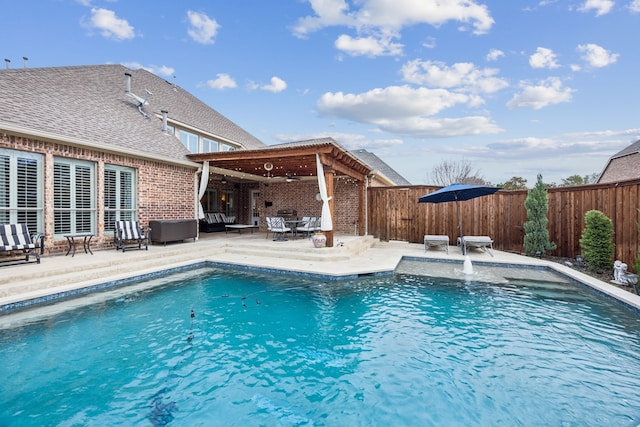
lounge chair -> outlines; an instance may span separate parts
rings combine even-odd
[[[124,252],[127,247],[132,248],[131,244],[137,245],[137,249],[142,249],[142,245],[144,244],[144,249],[148,250],[149,237],[150,231],[149,227],[145,232],[141,228],[138,221],[116,221],[115,226],[115,230],[114,243],[116,247],[116,250],[120,249]],[[131,246],[126,246],[128,244]]]
[[[425,253],[429,247],[434,246],[443,246],[448,254],[449,238],[447,235],[425,235],[424,237]]]
[[[493,240],[488,236],[464,236],[461,238],[461,242],[463,254],[466,254],[469,247],[481,249],[493,257],[493,255],[491,252]]]

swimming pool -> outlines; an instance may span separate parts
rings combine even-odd
[[[90,305],[75,300],[1,318],[5,327],[0,332],[0,426],[57,425],[61,426],[148,425],[282,425],[286,426],[457,425],[637,425],[640,420],[637,392],[640,388],[640,319],[637,313],[568,282],[553,278],[540,281],[538,271],[525,271],[488,279],[483,275],[442,279],[417,274],[411,267],[397,274],[339,281],[204,268],[121,289],[114,293],[90,295]]]

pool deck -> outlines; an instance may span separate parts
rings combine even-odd
[[[393,272],[403,257],[436,261],[459,262],[461,266],[465,260],[458,247],[451,246],[448,255],[443,248],[431,248],[425,252],[424,245],[396,241],[382,242],[370,236],[359,236],[337,235],[335,239],[336,245],[331,248],[314,248],[309,238],[302,237],[295,240],[275,241],[262,233],[219,233],[204,234],[196,241],[151,245],[148,250],[128,250],[124,253],[113,249],[94,250],[94,255],[86,254],[80,248],[73,257],[62,254],[42,256],[40,265],[35,263],[1,266],[0,271],[0,309],[18,303],[138,276],[156,273],[165,270],[184,267],[200,262],[212,262],[271,270],[283,270],[335,278],[389,272]],[[545,266],[562,274],[592,287],[609,296],[640,310],[640,296],[621,288],[600,281],[567,266],[552,262],[494,250],[493,257],[481,250],[470,250],[469,255],[473,265],[486,265],[504,264],[514,266]]]

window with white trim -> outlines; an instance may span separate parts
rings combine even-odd
[[[136,185],[136,176],[135,169],[121,166],[111,165],[105,165],[104,178],[104,230],[113,232],[115,228],[115,221],[122,220],[137,220]]]
[[[66,234],[83,233],[96,233],[96,205],[95,182],[95,164],[91,162],[65,158],[55,158],[54,163],[54,234],[58,236]]]
[[[15,150],[0,149],[0,223],[25,223],[31,233],[44,232],[43,221],[43,169],[44,157],[40,154],[23,152]]]
[[[198,135],[184,130],[179,130],[179,138],[183,145],[192,153],[199,153],[199,139]]]
[[[202,146],[203,144],[202,151],[204,153],[216,152],[219,150],[219,146],[218,141],[203,137],[202,140]]]
[[[220,144],[220,151],[235,151],[236,149],[237,148],[231,145],[226,144],[222,143],[224,144]]]

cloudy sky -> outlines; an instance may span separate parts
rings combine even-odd
[[[640,26],[640,0],[280,0],[186,1],[50,0],[28,1],[0,0],[0,14],[3,18],[0,56],[11,60],[10,67],[22,67],[26,55],[29,67],[119,63],[132,68],[145,68],[181,86],[268,144],[330,136],[349,149],[363,148],[376,153],[413,184],[430,184],[432,168],[443,161],[468,162],[488,181],[497,184],[519,175],[532,187],[539,172],[545,181],[560,183],[564,177],[600,173],[610,156],[640,138],[639,30]]]

